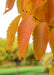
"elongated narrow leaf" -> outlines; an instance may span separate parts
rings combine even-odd
[[[44,54],[47,46],[47,44],[49,40],[48,28],[47,24],[48,26],[48,24],[44,22],[39,22],[41,23],[37,23],[37,25],[34,29],[33,34],[33,42],[34,50],[35,58],[38,60],[40,60]]]
[[[6,2],[6,6],[4,14],[5,13],[9,11],[13,8],[15,0],[7,0]]]
[[[21,17],[21,15],[20,15],[16,17],[12,22],[9,27],[7,31],[7,45],[8,43],[7,49],[7,53],[8,51],[8,49],[9,51],[13,43],[15,38],[15,34],[17,30],[18,24]]]
[[[24,0],[17,0],[17,5],[18,13],[20,13],[24,10],[23,5],[24,7]]]
[[[24,9],[23,7],[24,5],[24,0],[21,0],[21,11],[25,10]]]
[[[50,67],[49,75],[54,75],[54,65],[52,65],[51,69]]]
[[[54,28],[53,28],[50,34],[50,41],[49,41],[51,49],[52,49],[53,57],[53,61],[54,59]]]
[[[30,13],[28,14],[32,13],[31,7],[32,9],[32,4],[31,0],[29,0],[27,4],[26,9],[27,13]]]
[[[18,13],[21,13],[21,0],[17,0],[17,5]]]
[[[20,60],[22,56],[27,45],[30,38],[30,36],[34,28],[34,25],[35,23],[32,18],[32,15],[29,15],[25,17],[20,24],[20,26],[18,28],[18,44],[19,54],[19,58]]]

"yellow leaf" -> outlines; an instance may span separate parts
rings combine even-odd
[[[33,44],[35,57],[37,60],[40,60],[43,56],[45,52],[47,45],[47,44],[49,40],[48,28],[48,24],[44,22],[38,22],[35,28],[34,27],[33,36]]]
[[[17,5],[18,13],[21,13],[21,0],[17,0]]]
[[[53,61],[54,59],[54,28],[53,28],[50,33],[50,41],[49,41],[51,49],[52,49],[53,57]]]
[[[54,65],[50,68],[49,75],[54,75]]]
[[[7,53],[8,51],[8,49],[9,51],[13,43],[15,38],[15,34],[17,30],[18,24],[21,17],[21,15],[20,15],[16,17],[12,22],[9,27],[7,31],[7,46],[8,44],[7,49]]]
[[[33,12],[36,11],[34,10],[38,8],[42,1],[43,0],[29,0],[27,4],[26,11],[27,9],[28,14],[33,14]]]
[[[33,6],[32,8],[32,4],[31,0],[29,0],[26,7],[26,10],[28,14],[32,14],[33,10],[32,11]]]

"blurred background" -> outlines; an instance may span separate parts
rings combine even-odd
[[[14,18],[18,15],[20,14],[17,12],[16,3],[15,1],[15,4],[12,10],[7,13],[8,14],[3,15],[5,8],[5,6],[6,0],[0,0],[0,75],[38,75],[36,74],[41,75],[39,74],[44,75],[48,75],[49,69],[51,67],[52,63],[52,56],[53,56],[50,48],[49,44],[48,44],[45,54],[41,60],[42,61],[37,61],[34,56],[33,47],[32,40],[32,36],[31,36],[28,47],[28,52],[26,58],[26,60],[24,60],[23,57],[21,61],[18,60],[18,58],[19,58],[17,46],[17,38],[16,36],[15,40],[10,51],[8,52],[10,53],[6,53],[7,46],[6,33],[7,30],[9,25]],[[17,32],[16,35],[17,36]]]
[[[46,73],[47,73],[48,75],[49,69],[51,66],[52,65],[51,61],[52,61],[52,53],[50,52],[50,53],[47,53],[47,51],[43,57],[41,61],[38,61],[35,59],[35,57],[34,57],[34,52],[33,52],[33,44],[32,43],[29,43],[29,46],[28,46],[28,53],[27,53],[26,60],[25,60],[22,58],[22,60],[20,61],[18,59],[20,57],[18,56],[18,49],[17,49],[17,37],[15,38],[15,42],[13,43],[11,50],[8,53],[6,53],[6,49],[7,49],[7,42],[6,39],[2,39],[2,38],[0,38],[0,75],[26,75],[27,72],[27,75],[31,75],[32,74],[32,75],[35,74],[36,75],[36,73],[40,73],[43,72],[43,75]],[[31,74],[28,74],[28,73],[31,73]],[[40,74],[37,74],[40,75]],[[50,63],[49,63],[50,62]],[[42,75],[42,74],[41,74]]]

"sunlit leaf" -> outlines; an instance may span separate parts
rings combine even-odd
[[[15,0],[7,0],[6,3],[5,12],[3,13],[6,13],[12,9],[14,5]]]
[[[18,24],[21,17],[21,15],[20,15],[16,17],[12,22],[9,27],[7,31],[7,53],[9,49],[10,50],[11,47],[13,43],[15,38],[15,34],[17,30]]]
[[[32,4],[34,9],[38,8],[42,0],[31,0],[32,2]]]
[[[47,44],[49,40],[48,28],[48,24],[44,22],[38,22],[35,28],[34,27],[33,36],[33,42],[34,50],[35,58],[38,60],[40,60],[43,56],[45,52],[47,45]]]
[[[47,0],[42,0],[41,4],[39,6],[34,12],[34,17],[37,18],[38,21],[46,21],[45,11],[47,13],[46,9],[47,10],[46,8],[47,4]]]
[[[36,8],[38,8],[42,0],[28,0],[28,1],[26,9],[29,14],[33,14],[33,12],[34,12]]]
[[[26,58],[28,50],[28,43],[24,51],[23,56],[24,60],[26,60]]]
[[[30,38],[30,36],[34,28],[34,24],[35,24],[32,18],[32,15],[29,15],[25,17],[20,24],[20,26],[18,28],[18,44],[19,54],[19,58],[20,60],[22,56],[27,45]]]
[[[17,0],[17,5],[18,13],[21,13],[21,0]]]
[[[53,28],[50,33],[50,41],[49,41],[51,49],[52,49],[53,57],[53,61],[54,59],[54,28]]]
[[[49,75],[54,75],[54,65],[50,68]]]
[[[37,19],[41,21],[45,21],[49,23],[53,22],[54,20],[54,0],[43,0],[40,5],[39,8],[38,7],[36,11],[35,9],[34,15]]]
[[[48,0],[47,5],[48,3],[47,11],[48,9],[48,20],[50,23],[54,21],[54,0]]]

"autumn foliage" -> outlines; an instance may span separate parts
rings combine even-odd
[[[46,50],[46,48],[49,41],[50,46],[52,50],[53,56],[54,56],[54,0],[16,0],[17,5],[18,13],[20,13],[20,15],[15,18],[12,22],[8,28],[7,33],[7,46],[8,44],[7,48],[7,52],[9,51],[14,41],[15,37],[15,33],[17,32],[17,36],[18,40],[17,38],[18,43],[17,41],[19,53],[19,60],[21,60],[21,57],[27,56],[23,54],[27,54],[27,51],[25,51],[28,45],[28,44],[31,34],[33,35],[33,48],[35,57],[37,60],[41,60],[41,59],[43,56]],[[15,0],[7,0],[6,2],[6,6],[4,14],[5,13],[6,13],[12,9],[14,5],[15,1]],[[22,17],[22,20],[19,24],[19,22]],[[54,61],[54,57],[53,58]]]

